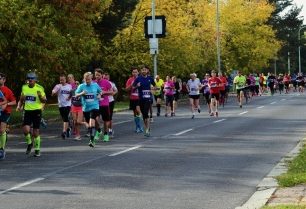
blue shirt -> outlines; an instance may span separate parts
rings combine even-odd
[[[84,91],[86,91],[86,94],[82,96],[82,108],[84,112],[90,112],[90,111],[95,109],[99,110],[99,100],[97,97],[97,95],[101,93],[102,91],[98,84],[92,82],[92,83],[88,85],[85,83],[81,83],[83,84],[79,85],[75,93],[78,94]]]
[[[145,77],[143,76],[139,76],[134,80],[133,85],[135,87],[137,87],[137,84],[140,83],[140,86],[138,88],[139,99],[142,100],[152,100],[151,85],[155,86],[155,84],[154,79],[150,76]]]

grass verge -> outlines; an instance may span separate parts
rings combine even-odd
[[[293,159],[288,165],[288,172],[278,177],[277,178],[279,185],[283,187],[291,187],[299,184],[303,184],[306,183],[306,146],[304,145],[301,151],[298,156]]]

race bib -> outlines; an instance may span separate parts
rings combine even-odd
[[[61,90],[61,94],[70,94],[70,91],[65,90]]]
[[[145,99],[150,99],[151,97],[151,91],[149,90],[142,90],[142,97]]]
[[[95,97],[94,98],[94,94],[86,94],[85,97],[85,101],[88,102],[93,102]]]
[[[34,96],[25,96],[25,102],[30,103],[34,103],[36,101],[36,97]]]

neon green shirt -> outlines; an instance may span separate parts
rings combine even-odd
[[[21,95],[25,97],[25,101],[24,110],[41,110],[42,108],[42,104],[38,96],[37,92],[40,91],[42,96],[44,97],[45,95],[44,88],[38,84],[35,84],[34,87],[30,88],[28,84],[26,84],[22,86],[22,90]]]
[[[246,81],[246,77],[244,76],[236,76],[234,79],[234,84],[236,84],[236,89],[243,89],[245,87]]]
[[[163,85],[164,85],[164,81],[161,79],[160,78],[158,82],[155,80],[156,87],[155,85],[156,89],[154,92],[154,95],[158,95],[157,96],[161,94],[161,90]]]

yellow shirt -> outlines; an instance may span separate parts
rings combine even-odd
[[[156,89],[154,92],[154,96],[155,95],[157,96],[161,94],[161,91],[164,84],[164,81],[161,79],[160,78],[158,82],[155,80],[156,87],[155,85]]]
[[[40,91],[42,97],[46,96],[45,95],[44,88],[38,84],[35,84],[32,88],[27,84],[26,84],[22,86],[22,90],[21,95],[24,96],[25,100],[25,103],[24,110],[41,110],[43,106],[43,105],[40,100],[37,92]]]

